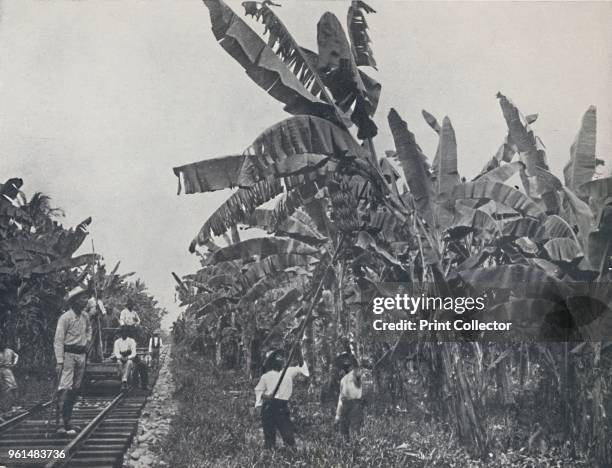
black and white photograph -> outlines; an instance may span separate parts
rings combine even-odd
[[[0,467],[78,468],[477,467],[612,467],[612,1],[216,0],[0,0]]]

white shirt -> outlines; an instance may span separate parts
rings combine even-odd
[[[348,400],[362,399],[362,389],[363,385],[359,386],[356,385],[355,380],[354,370],[352,370],[341,379],[340,384],[340,390],[338,404],[337,409],[336,418],[339,418],[341,413],[342,402]]]
[[[126,338],[127,339],[119,338],[115,340],[113,353],[117,359],[126,359],[120,354],[123,352],[130,351],[130,355],[126,358],[130,359],[135,357],[137,352],[136,347],[136,343],[134,339],[130,337]]]
[[[161,337],[151,337],[149,343],[149,353],[152,353],[153,348],[155,345],[159,345],[155,347],[161,348],[162,346],[162,342]]]
[[[140,325],[140,319],[136,311],[131,311],[125,307],[121,312],[119,321],[121,326],[128,325],[126,326]]]
[[[293,380],[296,376],[301,374],[309,378],[309,371],[305,360],[301,367],[293,366],[288,368],[286,373],[276,394],[274,399],[289,400],[292,394],[293,384]],[[262,375],[255,389],[256,400],[255,407],[258,407],[262,405],[262,396],[264,395],[271,396],[280,378],[281,372],[275,370],[271,370]]]

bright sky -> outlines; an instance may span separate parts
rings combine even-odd
[[[207,10],[199,0],[114,0],[62,1],[0,0],[0,179],[16,176],[24,178],[26,193],[45,191],[67,214],[65,224],[72,225],[91,215],[94,220],[90,230],[97,249],[109,264],[121,259],[123,272],[137,271],[161,304],[171,311],[170,322],[178,313],[171,270],[181,275],[195,271],[198,263],[186,248],[208,215],[226,198],[229,192],[176,197],[177,184],[171,167],[219,155],[241,152],[265,128],[286,117],[279,104],[252,83],[239,66],[214,42]],[[383,90],[377,121],[381,132],[376,142],[379,154],[392,147],[385,116],[392,105],[397,108],[431,159],[437,139],[419,115],[423,107],[440,118],[449,114],[458,136],[460,173],[473,176],[498,147],[505,135],[505,124],[495,96],[498,90],[510,97],[525,114],[540,113],[534,128],[547,146],[552,171],[560,175],[581,118],[590,103],[598,106],[598,156],[609,161],[612,153],[612,3],[462,3],[426,3],[388,0],[369,2],[379,13],[367,17]],[[348,1],[291,0],[277,10],[300,44],[316,50],[316,24],[323,11],[333,11],[344,23]],[[228,2],[241,15],[239,0]]]

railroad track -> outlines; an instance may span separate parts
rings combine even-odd
[[[113,396],[89,396],[81,397],[74,407],[72,422],[82,430],[74,437],[55,434],[55,407],[51,401],[37,405],[28,411],[0,425],[0,467],[43,467],[48,468],[71,467],[79,468],[88,467],[122,467],[124,455],[137,431],[139,417],[150,392],[136,389],[132,389],[126,393]],[[159,371],[163,363],[164,354],[160,359]],[[158,371],[154,377],[155,384]]]

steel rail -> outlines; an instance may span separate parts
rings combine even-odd
[[[49,407],[53,402],[53,400],[50,400],[44,403],[38,403],[31,408],[20,414],[0,424],[0,433],[11,427],[17,423],[35,414],[40,411]]]
[[[0,425],[0,452],[14,442],[16,446],[26,448],[25,441],[44,446],[48,442],[66,455],[62,459],[33,461],[33,465],[50,468],[57,468],[71,466],[88,466],[89,462],[99,466],[112,467],[120,466],[122,456],[128,448],[136,431],[140,414],[159,379],[160,371],[169,355],[171,346],[165,346],[160,353],[158,364],[150,377],[150,386],[144,395],[138,390],[131,388],[126,392],[104,400],[104,408],[92,412],[91,402],[102,401],[95,397],[87,401],[84,407],[76,410],[77,418],[87,418],[86,426],[71,440],[43,439],[41,429],[44,425],[44,421],[40,425],[35,415],[52,407],[54,401],[40,402],[25,412]],[[27,431],[33,431],[26,437],[22,423],[26,423]],[[27,422],[33,418],[34,424]],[[16,427],[16,433],[11,431]]]
[[[45,468],[58,468],[66,465],[77,452],[79,447],[86,441],[91,434],[114,408],[125,398],[126,394],[120,393],[117,397],[110,402],[83,430],[63,448],[66,457],[62,459],[58,459],[51,461],[45,465]]]

